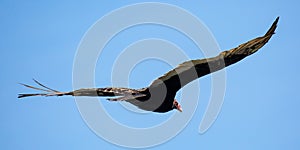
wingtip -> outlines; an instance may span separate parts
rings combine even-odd
[[[37,82],[37,80],[33,78],[31,79],[35,82]]]
[[[21,94],[18,94],[17,98],[20,98],[18,99],[22,98],[22,95]]]
[[[275,34],[275,31],[277,27],[278,22],[280,18],[280,16],[276,17],[276,18],[272,25],[265,35],[266,36]]]
[[[31,96],[35,96],[35,94],[18,94],[18,97],[17,98],[21,99],[22,98]]]
[[[277,25],[277,24],[280,18],[280,16],[277,16],[273,24],[274,25],[278,26]]]
[[[18,97],[16,98],[20,99],[24,97],[27,97],[22,94],[18,94]]]

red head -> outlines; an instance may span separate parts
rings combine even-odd
[[[174,99],[173,104],[173,109],[177,109],[178,111],[182,112],[182,110],[181,105],[176,101],[178,100]]]

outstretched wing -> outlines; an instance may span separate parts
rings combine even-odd
[[[97,96],[112,97],[116,97],[114,98],[107,98],[107,100],[114,101],[125,101],[130,100],[144,96],[145,96],[145,94],[141,94],[139,90],[132,89],[126,88],[115,88],[111,87],[103,88],[84,88],[76,90],[69,92],[61,92],[50,88],[44,85],[37,81],[38,80],[33,79],[35,83],[39,85],[41,87],[30,86],[30,85],[19,83],[24,86],[38,91],[42,91],[44,93],[37,93],[23,94],[19,94],[18,97],[19,98],[34,96],[62,96],[66,95],[77,96]]]
[[[167,88],[168,94],[175,95],[178,90],[190,82],[198,78],[211,73],[217,71],[237,62],[250,55],[257,51],[266,44],[275,32],[279,18],[278,16],[273,24],[264,36],[256,38],[240,45],[237,47],[230,50],[221,52],[218,56],[206,59],[188,61],[181,64],[179,66],[152,82],[153,83],[149,86],[153,89],[163,87],[163,86]]]

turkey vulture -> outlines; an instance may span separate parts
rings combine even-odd
[[[198,78],[219,70],[224,68],[241,60],[257,51],[266,44],[275,32],[279,18],[278,16],[273,24],[264,36],[258,37],[240,45],[237,47],[230,50],[224,51],[215,57],[210,58],[186,61],[167,73],[155,80],[147,87],[139,89],[121,88],[114,87],[98,88],[88,88],[80,89],[69,92],[61,92],[50,88],[45,86],[39,82],[35,80],[33,81],[40,86],[40,88],[24,84],[23,85],[29,88],[45,92],[44,93],[26,94],[19,94],[18,98],[33,96],[62,96],[66,95],[75,96],[106,96],[108,101],[125,101],[130,103],[134,105],[143,110],[163,113],[176,109],[181,112],[182,109],[179,103],[174,99],[177,92],[179,90],[187,84],[194,80]]]

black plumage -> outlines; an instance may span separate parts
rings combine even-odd
[[[230,50],[221,52],[218,56],[210,58],[204,59],[192,60],[184,62],[174,69],[168,72],[162,76],[152,82],[148,87],[140,89],[120,88],[111,87],[103,88],[95,88],[79,89],[74,91],[68,92],[60,92],[47,87],[35,80],[34,81],[43,88],[39,88],[23,84],[24,86],[45,92],[46,93],[26,94],[19,94],[19,98],[31,96],[61,96],[65,95],[78,96],[109,96],[114,98],[108,98],[108,100],[113,101],[125,101],[130,103],[144,110],[158,112],[167,112],[171,110],[176,109],[182,111],[181,107],[178,102],[174,99],[178,90],[179,90],[187,84],[196,79],[211,73],[222,69],[237,62],[254,53],[266,44],[275,32],[279,18],[278,16],[272,25],[265,35],[258,37],[240,45],[237,47]]]

